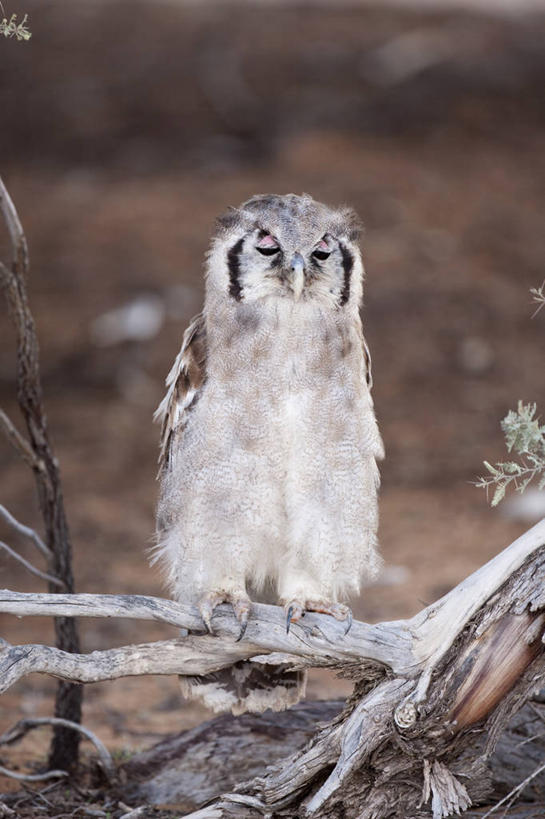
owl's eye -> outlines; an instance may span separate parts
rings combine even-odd
[[[280,248],[274,238],[270,234],[264,233],[261,237],[256,247],[256,248],[262,255],[267,256],[271,256],[279,252]]]
[[[279,246],[273,247],[263,247],[257,246],[256,248],[262,255],[267,256],[271,256],[279,252],[280,250]]]
[[[330,248],[325,236],[320,240],[312,255],[315,259],[319,261],[323,261],[327,259],[331,254]]]

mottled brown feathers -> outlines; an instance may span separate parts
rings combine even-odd
[[[185,425],[187,414],[198,398],[198,393],[206,378],[206,363],[207,351],[205,322],[202,313],[194,318],[184,334],[181,350],[167,378],[167,393],[157,410],[154,419],[162,422],[159,462],[161,471],[168,466],[173,433]]]

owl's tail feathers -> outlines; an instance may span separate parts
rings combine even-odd
[[[268,709],[275,711],[284,710],[297,703],[305,694],[307,674],[305,670],[296,671],[290,670],[288,666],[274,666],[246,661],[241,661],[228,668],[203,676],[179,677],[182,695],[189,699],[196,699],[215,712],[230,712],[236,716],[246,712],[261,713]]]

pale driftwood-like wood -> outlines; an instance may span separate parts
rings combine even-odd
[[[0,593],[0,612],[29,615],[130,617],[160,621],[198,633],[163,642],[76,655],[43,646],[4,646],[0,659],[0,678],[4,689],[25,674],[36,671],[84,682],[146,673],[205,674],[243,660],[336,668],[355,680],[355,689],[342,714],[318,731],[306,745],[197,813],[199,817],[287,816],[374,819],[392,817],[446,817],[462,811],[491,794],[488,760],[508,722],[536,688],[545,685],[545,519],[437,602],[410,620],[372,625],[356,622],[346,636],[342,624],[324,615],[309,614],[286,635],[283,611],[274,606],[254,605],[244,640],[236,642],[239,626],[229,606],[220,606],[212,621],[216,636],[200,633],[205,629],[196,609],[157,598],[119,595],[26,595],[8,591]]]
[[[119,770],[124,802],[149,805],[176,804],[183,812],[195,811],[243,781],[253,777],[264,775],[267,767],[300,750],[316,731],[316,726],[330,721],[340,714],[344,706],[343,700],[302,702],[287,712],[275,713],[269,711],[262,715],[245,714],[239,717],[222,715],[189,730],[167,736],[153,746],[134,755]],[[490,760],[492,791],[489,806],[503,798],[505,794],[534,774],[545,757],[545,708],[543,704],[527,703],[509,724]],[[545,771],[533,781],[538,792],[545,787]],[[526,805],[527,817],[545,816],[544,806],[536,806],[532,815]],[[530,788],[522,797],[530,800],[535,792]],[[472,818],[480,815],[472,812]]]

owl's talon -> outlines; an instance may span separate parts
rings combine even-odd
[[[249,619],[249,608],[241,612],[240,616],[237,615],[237,620],[238,618],[241,628],[238,637],[236,638],[236,642],[241,641],[246,631]],[[235,615],[237,613],[235,608]]]
[[[211,623],[211,619],[213,615],[214,609],[215,607],[211,605],[207,602],[208,603],[203,603],[200,607],[200,611],[201,615],[205,628],[206,634],[213,634]]]
[[[304,615],[305,611],[304,607],[301,603],[297,601],[293,601],[292,603],[288,604],[287,608],[286,623],[286,633],[289,633],[291,624],[293,622],[297,622]]]
[[[286,619],[286,633],[289,634],[291,623],[291,618],[293,611],[293,605],[288,608]]]
[[[346,621],[346,627],[343,635],[347,635],[353,625],[353,616],[350,608],[343,604],[330,602],[320,599],[308,599],[303,602],[296,600],[287,605],[286,632],[289,633],[291,623],[299,620],[304,617],[306,612],[313,612],[327,614],[338,620]]]

